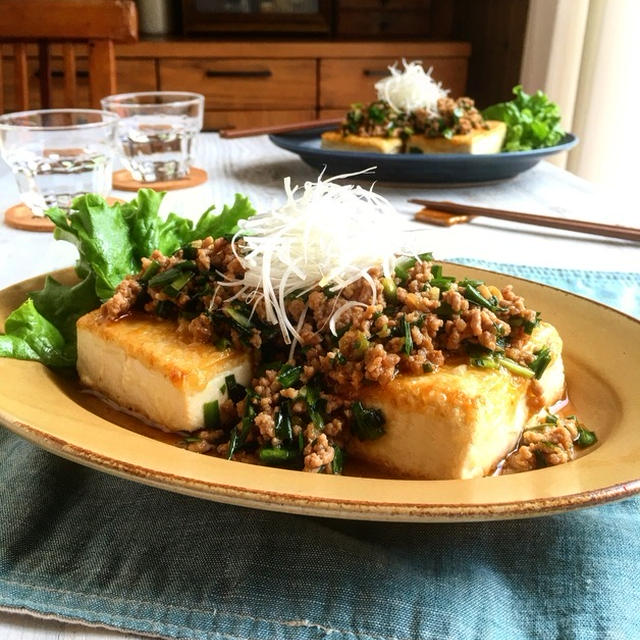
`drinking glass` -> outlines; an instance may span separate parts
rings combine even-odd
[[[122,162],[137,182],[158,182],[186,178],[194,161],[197,134],[202,129],[204,104],[204,95],[187,92],[160,92],[123,93],[103,98],[101,102],[102,108],[121,117],[118,126],[117,143]]]
[[[105,197],[112,189],[112,172],[117,116],[107,111],[72,109],[53,109],[9,113],[0,116],[0,153],[13,172],[22,201],[37,215],[42,216],[49,207],[56,206],[68,210],[74,197],[88,193],[97,193]]]

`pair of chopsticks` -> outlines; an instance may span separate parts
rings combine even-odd
[[[243,129],[224,129],[219,131],[220,137],[229,139],[269,134],[274,133],[283,133],[324,126],[337,125],[343,121],[343,118],[332,118],[328,119],[312,120],[293,123],[266,126]]]
[[[421,205],[425,207],[415,215],[415,219],[432,224],[449,225],[468,221],[470,217],[479,216],[528,224],[603,236],[640,242],[640,229],[581,220],[570,219],[482,207],[443,201],[436,201],[412,198],[409,203]]]

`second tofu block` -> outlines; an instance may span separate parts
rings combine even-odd
[[[529,347],[532,351],[548,345],[553,358],[540,380],[543,392],[541,399],[531,396],[529,379],[511,373],[504,368],[494,369],[479,368],[464,364],[457,365],[445,364],[437,372],[418,376],[400,375],[384,387],[372,386],[360,397],[364,405],[382,410],[386,420],[384,435],[376,440],[361,441],[353,437],[346,446],[349,453],[379,471],[384,470],[396,476],[420,479],[463,479],[488,475],[498,462],[515,447],[526,424],[540,409],[539,399],[544,406],[550,406],[565,396],[564,370],[561,356],[562,340],[553,326],[542,322],[534,331]]]

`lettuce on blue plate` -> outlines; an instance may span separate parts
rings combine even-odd
[[[551,100],[540,90],[531,95],[524,92],[520,84],[512,89],[516,97],[510,101],[495,104],[483,110],[482,115],[487,120],[499,120],[505,122],[507,126],[507,131],[502,150],[507,152],[528,150],[553,146],[559,143],[566,133],[560,125],[561,117],[560,110],[557,104]]]

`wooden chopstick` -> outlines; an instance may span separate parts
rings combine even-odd
[[[480,216],[560,229],[635,241],[640,243],[640,229],[581,220],[570,219],[489,208],[443,201],[436,201],[420,199],[410,199],[408,202],[452,214],[463,214],[475,216]]]
[[[340,124],[344,118],[332,118],[326,119],[304,121],[300,122],[243,129],[224,129],[219,131],[220,137],[230,139],[234,138],[254,136],[275,133],[282,133],[307,129],[317,127]]]

